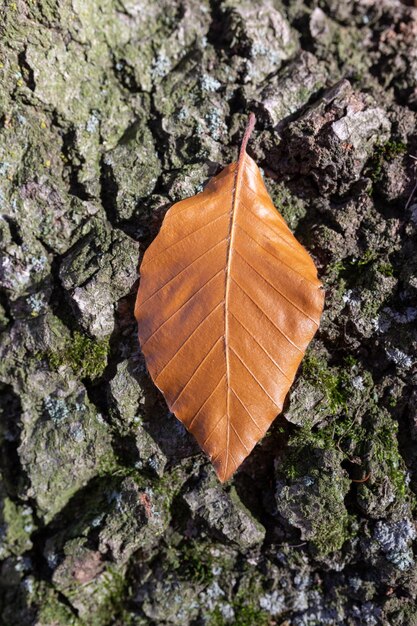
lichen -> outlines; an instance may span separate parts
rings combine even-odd
[[[295,230],[299,222],[306,216],[306,207],[303,201],[294,194],[282,183],[272,184],[270,180],[266,178],[266,185],[270,193],[274,203],[274,205],[284,218],[291,229]]]

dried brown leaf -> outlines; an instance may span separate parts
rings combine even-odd
[[[318,327],[325,297],[314,264],[308,253],[293,235],[271,201],[256,163],[246,152],[246,144],[255,121],[252,113],[238,161],[229,165],[210,181],[202,193],[175,204],[168,210],[159,234],[146,251],[140,270],[141,277],[135,309],[141,345],[152,380],[163,393],[170,409],[195,437],[212,462],[221,481],[228,479],[263,436],[282,407],[305,351]]]

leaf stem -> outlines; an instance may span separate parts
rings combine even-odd
[[[246,152],[246,147],[255,125],[256,121],[255,115],[252,111],[249,115],[248,121],[244,135],[241,145],[239,156],[238,167],[239,167],[243,159]]]

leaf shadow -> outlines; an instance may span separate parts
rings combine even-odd
[[[111,379],[116,374],[116,369],[123,361],[127,361],[127,372],[138,384],[138,416],[140,420],[140,425],[152,439],[166,458],[168,467],[177,465],[184,459],[199,454],[199,448],[193,437],[176,417],[170,412],[163,395],[153,382],[148,372],[137,334],[137,324],[134,314],[135,299],[140,279],[138,278],[131,286],[127,294],[119,300],[115,317],[115,326],[110,338],[110,349],[112,354],[119,355],[111,364],[106,373]],[[132,432],[124,440],[122,448],[119,452],[119,456],[125,452],[133,458],[137,452],[135,438],[137,434]],[[123,423],[123,415],[119,412],[119,420]],[[118,406],[115,400],[112,405]]]

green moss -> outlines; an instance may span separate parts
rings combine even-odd
[[[347,408],[348,401],[351,393],[351,375],[346,369],[339,370],[328,367],[325,360],[309,352],[303,360],[302,369],[303,376],[311,383],[323,391],[330,410],[330,414],[336,414],[342,410]]]
[[[306,214],[306,207],[304,202],[291,193],[287,187],[282,183],[273,183],[268,179],[266,179],[266,185],[273,201],[274,205],[282,215],[291,229],[295,229],[300,221]]]
[[[49,584],[44,581],[40,581],[34,580],[28,596],[28,604],[35,607],[38,607],[37,611],[36,622],[39,626],[83,626],[82,622],[78,619],[74,613],[67,604],[61,602],[56,592]]]
[[[224,626],[229,623],[224,617],[220,609],[216,608],[211,614],[208,623],[209,626]]]
[[[105,576],[104,576],[100,591],[99,591],[104,597],[104,601],[101,603],[100,608],[97,614],[96,622],[99,623],[108,624],[110,615],[113,618],[120,616],[124,613],[124,607],[126,603],[126,597],[128,594],[128,588],[127,581],[124,575],[114,567],[109,566]]]
[[[187,545],[181,554],[181,558],[180,573],[183,578],[190,581],[198,583],[210,584],[214,577],[212,569],[213,567],[213,559],[206,545],[196,543],[192,545]]]
[[[107,360],[109,351],[109,338],[105,338],[100,340],[93,340],[87,335],[76,331],[71,338],[65,345],[63,349],[55,352],[48,352],[39,356],[42,358],[46,358],[50,367],[55,370],[64,365],[69,365],[80,378],[86,378],[95,379],[102,375],[107,364]]]
[[[21,506],[17,504],[10,499],[6,497],[3,502],[3,509],[2,513],[6,527],[6,537],[5,542],[7,550],[16,555],[19,555],[32,547],[32,543],[29,537],[35,528],[33,523],[32,512],[28,506]]]
[[[350,485],[349,479],[340,466],[344,456],[336,447],[334,439],[319,439],[319,435],[310,431],[310,444],[290,451],[291,462],[283,465],[281,469],[289,484],[283,487],[279,495],[278,508],[281,514],[293,525],[301,529],[303,538],[308,541],[316,555],[321,557],[341,549],[345,542],[352,536],[353,520],[344,506],[344,499]]]
[[[367,56],[364,52],[363,41],[361,32],[355,28],[343,27],[337,25],[334,31],[332,48],[339,62],[339,66],[344,69],[345,74],[348,67],[355,71],[356,80],[362,80],[366,73],[369,63]]]
[[[344,496],[346,492],[347,485],[346,480],[341,480],[329,475],[318,477],[319,490],[318,491],[318,500],[319,504],[317,509],[314,504],[309,511],[310,515],[313,513],[311,520],[313,531],[313,535],[311,542],[319,556],[324,556],[333,552],[341,549],[345,542],[352,537],[352,519],[343,505]]]
[[[328,274],[336,275],[337,278],[344,279],[349,282],[359,282],[362,277],[368,272],[370,267],[377,259],[376,252],[368,249],[358,258],[349,258],[337,261],[330,265],[328,269]]]
[[[106,626],[117,621],[117,623],[122,623],[127,626],[131,620],[125,619],[126,613],[126,604],[129,593],[128,583],[123,571],[119,570],[113,565],[108,565],[104,574],[100,578],[87,583],[82,590],[78,585],[66,591],[69,601],[76,601],[75,604],[88,599],[88,605],[90,608],[90,612],[87,617],[84,613],[84,607],[81,613],[82,617],[82,623],[91,626]]]
[[[359,489],[363,491],[378,488],[387,476],[397,500],[409,497],[410,493],[406,481],[406,469],[404,461],[399,451],[397,435],[398,426],[385,409],[379,406],[372,378],[369,372],[361,372],[362,388],[358,391],[353,388],[350,381],[358,372],[357,365],[352,357],[345,360],[345,369],[328,373],[323,360],[310,356],[307,362],[307,376],[323,388],[330,407],[340,410],[338,417],[320,429],[307,422],[289,438],[286,458],[281,467],[281,471],[287,480],[295,480],[311,472],[317,450],[336,451],[343,454],[343,460],[351,462],[352,458],[365,460],[363,473],[368,472],[372,477],[371,481],[360,485]],[[358,405],[363,413],[362,419],[358,415]]]
[[[233,604],[234,614],[233,622],[234,626],[268,626],[270,623],[269,615],[264,611],[253,605],[243,603],[245,602],[238,601],[234,606]],[[226,620],[219,608],[216,608],[212,613],[208,622],[209,626],[225,626],[231,622],[227,618]]]
[[[415,626],[417,623],[417,608],[415,604],[415,601],[407,599],[404,597],[395,597],[390,599],[385,603],[383,617],[385,623],[391,626],[402,626],[406,625]]]
[[[390,162],[407,151],[407,145],[400,141],[389,141],[377,144],[370,160],[369,169],[371,179],[374,184],[380,181],[382,177],[383,166],[385,162]]]
[[[383,275],[387,277],[390,277],[394,275],[394,268],[391,263],[380,263],[377,267],[377,271],[381,273]]]
[[[398,431],[398,424],[387,415],[382,418],[379,416],[377,427],[372,434],[371,445],[371,461],[386,473],[395,488],[397,498],[403,499],[407,496],[408,492],[406,481],[406,467],[404,461],[399,452],[397,435]]]
[[[60,602],[56,596],[51,594],[42,603],[37,618],[37,623],[41,625],[50,626],[81,626],[81,622],[78,620],[67,606]]]
[[[352,262],[351,261],[351,266],[355,268],[355,269],[364,268],[366,267],[376,259],[376,252],[369,249],[368,249],[364,252],[363,256],[356,260]]]
[[[350,355],[346,356],[342,367],[329,367],[324,358],[308,352],[303,362],[302,372],[307,381],[321,391],[325,395],[322,404],[324,413],[329,416],[337,415],[337,419],[333,419],[321,428],[313,427],[311,421],[305,420],[303,426],[295,431],[288,441],[288,453],[282,467],[283,472],[288,479],[293,479],[305,473],[305,463],[309,464],[311,455],[317,449],[339,450],[348,458],[353,454],[358,454],[367,438],[367,430],[357,418],[357,407],[368,401],[372,407],[374,402],[373,381],[369,372],[360,370],[356,359]],[[360,372],[361,389],[357,391],[351,382]],[[321,411],[320,404],[314,410]]]
[[[115,455],[114,454],[110,454],[104,456],[99,459],[97,467],[97,472],[99,476],[110,476],[119,477],[123,478],[131,476],[135,478],[138,473],[136,468],[132,467],[126,467],[119,464]]]
[[[178,539],[174,539],[166,549],[164,556],[164,562],[168,571],[175,572],[175,576],[182,581],[193,584],[199,587],[203,586],[206,587],[210,586],[219,572],[227,572],[233,567],[235,555],[221,545],[204,539],[197,541],[183,540],[181,535],[178,535]]]
[[[264,611],[260,610],[258,607],[244,604],[240,604],[235,607],[235,618],[234,622],[235,626],[267,626],[270,620],[268,614]]]

